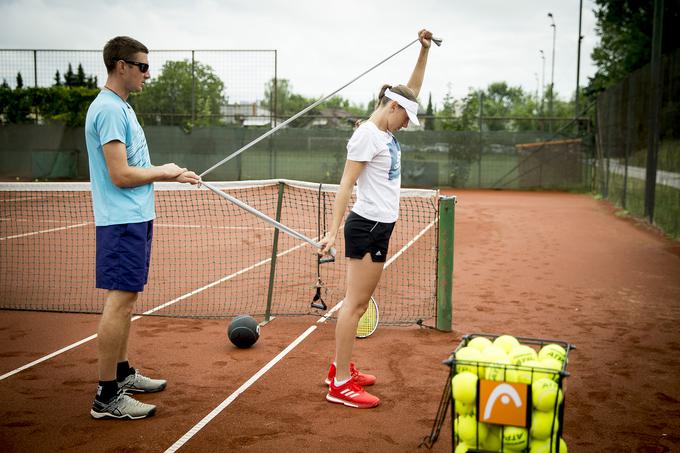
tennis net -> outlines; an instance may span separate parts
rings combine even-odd
[[[346,264],[342,234],[338,234],[338,256],[335,262],[319,264],[313,247],[284,233],[277,233],[274,227],[203,188],[173,183],[155,183],[157,217],[154,223],[154,236],[149,282],[135,306],[136,314],[207,318],[226,318],[245,313],[264,317],[321,313],[310,306],[318,284],[321,288],[321,296],[330,308],[343,298]],[[91,313],[102,312],[105,292],[95,289],[95,235],[89,183],[0,183],[0,308]],[[388,264],[375,294],[381,309],[381,323],[406,324],[436,317],[439,195],[437,191],[402,189],[400,215],[390,245]],[[306,236],[318,240],[330,224],[337,186],[286,180],[212,183],[217,187]]]

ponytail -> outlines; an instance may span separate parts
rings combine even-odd
[[[410,88],[404,85],[398,85],[394,87],[388,84],[384,84],[381,89],[379,93],[375,108],[376,109],[388,103],[391,100],[385,96],[385,91],[388,89],[393,92],[399,94],[412,101],[417,102],[416,96]]]

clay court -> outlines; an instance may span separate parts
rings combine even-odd
[[[147,374],[170,380],[165,392],[139,397],[160,407],[157,416],[139,421],[94,421],[89,415],[96,375],[96,340],[91,340],[0,381],[2,451],[11,452],[60,451],[90,452],[95,451],[167,451],[193,429],[194,435],[181,444],[179,451],[206,451],[413,452],[431,429],[448,370],[442,363],[466,333],[480,332],[557,339],[573,343],[566,385],[564,436],[571,452],[667,452],[680,450],[680,323],[680,245],[641,223],[618,215],[608,204],[581,193],[456,190],[453,332],[446,333],[420,327],[380,327],[372,337],[357,342],[354,354],[359,366],[379,378],[372,391],[381,398],[381,406],[372,410],[354,410],[325,402],[323,380],[332,356],[334,322],[317,323],[319,316],[283,317],[264,326],[259,342],[250,350],[238,350],[225,339],[227,320],[211,320],[145,317],[132,324],[130,359]],[[0,321],[0,373],[5,374],[96,333],[98,315],[2,311]],[[241,387],[312,326],[318,327],[245,388]],[[432,452],[452,451],[449,420]],[[196,425],[227,399],[230,403],[205,425]]]

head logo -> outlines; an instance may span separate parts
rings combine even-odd
[[[482,417],[480,421],[490,423],[525,427],[527,426],[528,386],[523,384],[484,380],[480,380],[480,408]]]

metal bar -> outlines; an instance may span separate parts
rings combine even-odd
[[[437,305],[436,328],[442,331],[452,331],[453,278],[454,262],[454,234],[455,212],[456,197],[441,197],[439,201],[439,221],[437,275]]]
[[[267,299],[267,304],[265,312],[265,321],[271,321],[271,311],[276,264],[278,249],[278,242],[279,230],[275,228],[273,241],[270,270],[269,285]],[[276,214],[276,222],[280,221],[283,196],[285,186],[283,182],[279,182],[278,196]]]
[[[659,144],[660,126],[661,93],[662,89],[661,84],[661,67],[662,33],[664,13],[664,0],[655,0],[654,5],[654,13],[650,83],[651,89],[649,100],[649,129],[646,176],[645,191],[645,215],[650,223],[653,223],[654,217],[657,164]]]

